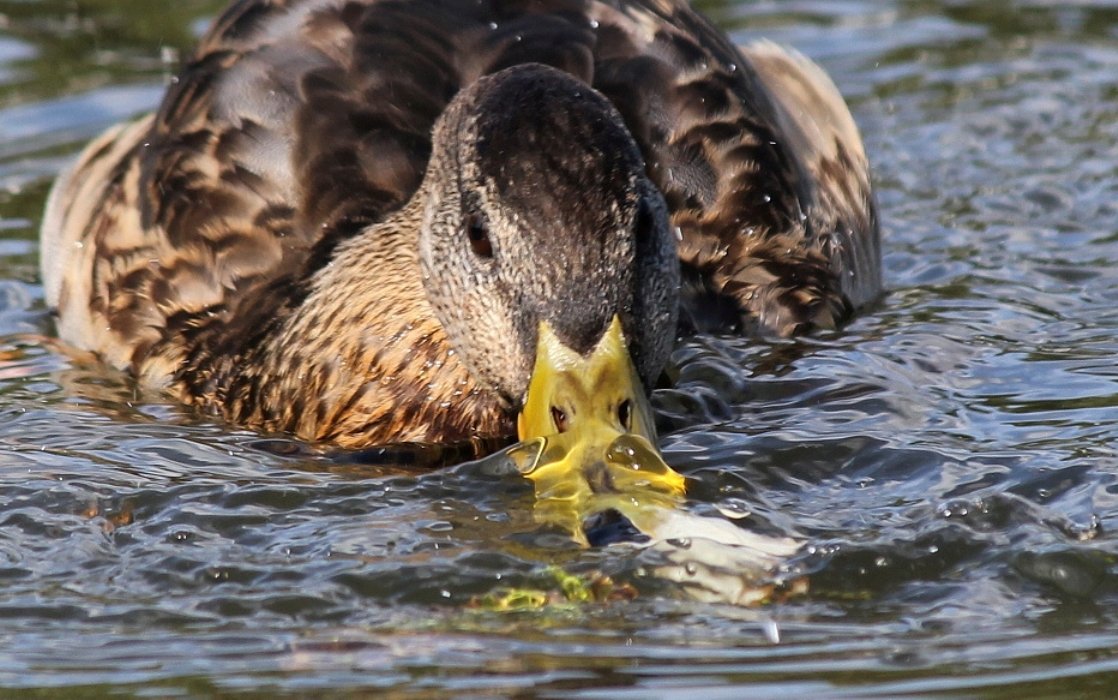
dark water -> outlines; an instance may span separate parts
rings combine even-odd
[[[73,698],[116,690],[157,696],[254,690],[262,695],[362,692],[397,696],[688,697],[852,696],[1113,696],[1118,687],[1118,338],[1118,2],[959,1],[747,2],[706,6],[740,41],[766,36],[795,46],[826,66],[850,101],[873,160],[885,224],[888,298],[839,334],[776,344],[714,337],[682,346],[674,360],[680,388],[656,398],[674,431],[663,438],[668,461],[696,480],[692,506],[698,512],[749,510],[746,527],[809,541],[784,573],[809,577],[810,593],[756,609],[688,601],[677,585],[650,577],[639,554],[621,548],[581,551],[532,522],[530,486],[473,464],[435,473],[339,464],[299,451],[299,445],[201,421],[178,407],[140,393],[121,377],[80,363],[49,342],[38,279],[36,231],[49,180],[84,141],[115,121],[154,106],[167,71],[220,3],[113,0],[23,2],[0,0],[0,693],[43,687]],[[553,565],[575,574],[604,573],[638,593],[634,600],[499,611],[469,605],[506,587],[554,588]]]

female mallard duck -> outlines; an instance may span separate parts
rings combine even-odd
[[[348,447],[400,441],[452,441],[515,435],[527,436],[578,430],[594,422],[653,438],[646,393],[665,364],[678,328],[779,334],[833,326],[880,291],[879,236],[863,147],[852,119],[833,85],[814,64],[767,43],[739,50],[682,0],[239,0],[219,17],[154,114],[112,129],[87,147],[79,163],[59,180],[49,201],[42,234],[44,284],[62,338],[193,404],[239,423]]]

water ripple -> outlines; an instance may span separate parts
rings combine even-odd
[[[531,484],[479,462],[437,472],[373,459],[347,461],[279,436],[262,436],[206,420],[53,343],[37,280],[35,231],[50,178],[90,135],[155,103],[163,77],[162,48],[183,51],[220,0],[177,3],[158,18],[140,0],[115,0],[75,12],[66,2],[0,5],[0,565],[0,686],[100,695],[106,685],[146,695],[213,695],[253,688],[262,694],[344,692],[422,696],[646,697],[650,695],[889,697],[908,695],[1111,695],[1118,661],[1117,617],[1118,435],[1118,217],[1117,4],[896,0],[703,2],[743,42],[764,36],[790,43],[824,64],[853,105],[874,165],[886,235],[887,298],[843,331],[790,342],[708,337],[683,342],[671,359],[673,386],[653,396],[667,460],[690,478],[690,509],[701,516],[730,518],[753,533],[801,538],[806,546],[775,574],[809,581],[809,593],[754,610],[697,602],[654,574],[652,556],[626,546],[582,550],[531,517]],[[480,608],[475,601],[502,591],[554,587],[556,570],[632,586],[635,600],[505,611]]]

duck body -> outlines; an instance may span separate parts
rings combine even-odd
[[[191,404],[241,424],[349,447],[404,441],[444,442],[513,435],[542,320],[578,352],[589,352],[616,315],[644,387],[655,381],[678,330],[786,334],[835,325],[881,292],[879,235],[866,158],[854,123],[833,85],[813,63],[767,43],[740,50],[681,0],[366,0],[241,0],[218,17],[153,114],[110,130],[89,145],[50,195],[42,233],[43,282],[61,337]],[[464,251],[460,265],[445,239],[424,233],[440,224],[452,201]],[[518,245],[547,261],[529,275],[504,263]],[[460,275],[443,281],[444,267]]]

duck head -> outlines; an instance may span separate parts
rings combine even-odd
[[[648,392],[665,365],[675,337],[679,290],[679,263],[664,198],[646,175],[642,155],[615,108],[600,93],[569,75],[542,65],[519,65],[480,79],[456,95],[436,124],[425,184],[427,199],[418,243],[427,297],[455,349],[478,383],[500,396],[509,409],[519,412],[519,438],[551,440],[551,462],[567,475],[554,481],[567,491],[577,482],[591,493],[618,489],[609,456],[632,441],[657,464],[651,470],[671,472],[672,489],[682,491],[682,479],[660,462]]]

